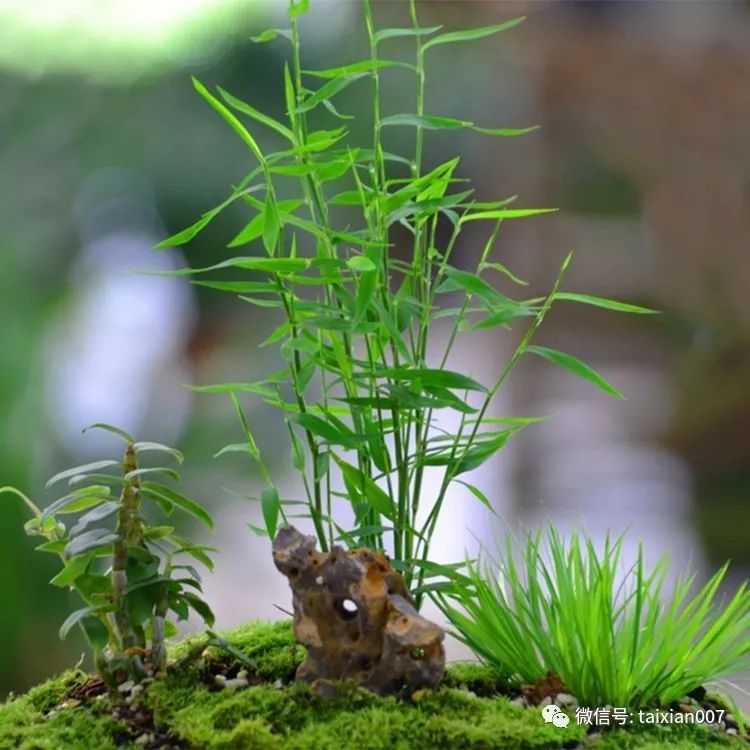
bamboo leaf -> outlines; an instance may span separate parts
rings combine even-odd
[[[461,224],[471,221],[482,220],[514,219],[557,212],[560,209],[554,208],[543,208],[541,209],[503,209],[491,211],[482,211],[464,215],[460,220]]]
[[[323,438],[329,443],[342,446],[347,448],[354,449],[359,444],[353,432],[344,432],[321,418],[309,413],[291,413],[287,415],[287,419],[299,425],[311,433]]]
[[[340,468],[348,484],[358,489],[371,507],[383,515],[391,521],[394,517],[394,510],[393,503],[389,495],[370,478],[363,474],[355,467],[349,464],[334,454],[333,457],[335,461]]]
[[[410,36],[427,36],[437,32],[443,28],[442,26],[426,27],[416,28],[412,27],[398,28],[384,28],[375,33],[374,38],[375,43],[377,44],[388,39]]]
[[[409,114],[397,114],[383,118],[381,122],[381,126],[412,126],[432,130],[451,130],[464,128],[472,125],[471,121],[459,120],[454,118],[437,116]]]
[[[247,130],[231,111],[207,90],[199,80],[193,77],[192,79],[194,87],[198,92],[209,104],[214,110],[218,112],[249,148],[258,160],[261,165],[266,165],[265,159],[257,143]]]
[[[254,43],[263,43],[275,40],[276,38],[280,36],[290,41],[292,40],[292,32],[288,29],[273,28],[265,30],[258,35],[250,38]]]
[[[268,535],[271,539],[275,538],[280,508],[280,503],[278,490],[274,487],[266,487],[261,492],[261,507]]]
[[[302,104],[295,109],[295,113],[299,114],[307,112],[313,109],[324,101],[329,99],[335,96],[354,82],[366,76],[366,73],[353,73],[346,75],[342,75],[333,79],[324,85],[309,97],[304,100]]]
[[[423,52],[432,47],[443,44],[476,40],[505,31],[522,23],[526,17],[519,17],[500,24],[445,33],[431,39],[422,45]]]
[[[375,374],[379,377],[389,378],[395,380],[418,381],[425,385],[439,386],[447,388],[484,392],[488,391],[481,383],[463,374],[443,369],[415,368],[389,368],[391,369],[378,370]]]
[[[303,70],[302,72],[307,75],[319,78],[328,79],[336,79],[347,76],[370,73],[373,69],[380,69],[392,67],[402,67],[413,69],[413,66],[402,62],[387,60],[379,60],[373,61],[368,59],[360,61],[343,66],[320,70]]]
[[[560,300],[571,301],[602,308],[614,311],[637,314],[659,314],[659,311],[631,304],[595,296],[591,295],[566,292],[556,292],[554,300]]]
[[[281,123],[235,97],[220,87],[219,91],[224,101],[238,111],[243,113],[274,130],[292,143],[294,143],[294,136],[291,130]]]
[[[526,347],[526,351],[533,353],[563,368],[568,370],[579,377],[593,383],[607,393],[619,399],[625,400],[624,395],[604,379],[603,377],[587,364],[569,354],[545,347],[531,345]]]
[[[269,193],[266,198],[263,214],[263,244],[269,255],[273,255],[278,241],[280,230],[280,226],[279,215],[275,200],[272,193]]]

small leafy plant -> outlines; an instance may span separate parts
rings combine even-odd
[[[199,391],[230,394],[242,425],[245,442],[226,446],[221,452],[246,451],[259,465],[266,484],[259,497],[268,536],[296,510],[311,521],[323,551],[338,541],[388,550],[421,601],[425,577],[430,574],[430,545],[450,486],[457,482],[491,510],[489,499],[464,477],[498,452],[512,435],[539,418],[491,418],[487,410],[523,355],[531,352],[591,382],[617,398],[622,395],[589,366],[569,354],[531,343],[553,302],[569,301],[633,313],[651,312],[638,306],[560,290],[569,255],[547,297],[515,299],[496,284],[526,285],[492,256],[502,224],[555,210],[512,207],[513,197],[487,201],[477,198],[459,168],[459,157],[425,167],[425,140],[428,132],[468,130],[501,138],[523,135],[535,128],[488,128],[468,120],[432,115],[426,107],[426,58],[442,47],[489,37],[517,26],[523,17],[488,27],[441,33],[441,27],[420,27],[414,0],[409,3],[411,26],[376,29],[370,0],[362,1],[369,57],[325,71],[305,69],[301,63],[299,20],[308,10],[308,0],[290,2],[290,28],[265,31],[256,41],[288,40],[292,58],[283,71],[287,121],[282,123],[220,88],[218,98],[195,79],[196,90],[243,141],[256,165],[223,202],[203,215],[196,223],[159,244],[165,248],[189,242],[231,204],[239,201],[250,210],[250,221],[229,242],[230,256],[211,266],[177,271],[187,275],[211,273],[222,275],[193,283],[235,295],[246,304],[277,310],[281,320],[263,344],[278,346],[286,366],[261,380],[200,387]],[[277,408],[288,430],[294,467],[299,474],[304,500],[281,500],[238,397],[247,391]],[[525,320],[513,354],[491,384],[480,383],[469,373],[446,369],[458,335],[488,329],[505,329]],[[317,130],[312,124],[322,109],[345,123],[353,118],[334,107],[333,99],[356,82],[370,83],[371,137],[366,146],[347,143],[347,125]],[[381,75],[388,68],[414,76],[416,111],[386,115]],[[491,226],[470,272],[458,266],[456,252],[463,229],[478,222]],[[406,157],[387,150],[388,133],[404,126],[415,132],[414,151]],[[265,153],[240,116],[271,130],[284,143],[279,150]],[[384,53],[389,44],[404,38],[416,42],[414,62],[405,62]],[[443,411],[457,411],[461,421],[453,432],[437,427],[436,418]],[[436,494],[424,496],[425,476],[430,470],[443,473]],[[348,506],[353,522],[342,525],[333,505],[340,499]],[[451,323],[446,337],[434,330],[446,317]],[[256,253],[238,256],[234,250],[250,246]]]
[[[651,570],[646,570],[642,547],[632,568],[623,572],[621,562],[623,537],[608,538],[600,555],[591,541],[573,534],[567,544],[552,527],[546,533],[526,534],[520,542],[508,534],[500,562],[468,563],[466,573],[454,573],[452,582],[433,590],[435,600],[454,627],[456,636],[513,685],[533,684],[552,671],[583,705],[639,707],[670,704],[709,681],[750,668],[750,592],[744,583],[723,608],[717,602],[717,593],[727,570],[726,564],[691,597],[695,576],[680,579],[669,594],[664,588],[669,569],[665,557]]]
[[[145,499],[168,517],[175,509],[189,514],[213,530],[213,519],[200,505],[154,477],[179,481],[179,474],[171,467],[140,467],[139,456],[149,451],[169,455],[182,464],[181,452],[154,442],[137,442],[123,431],[105,424],[92,425],[120,435],[126,444],[123,460],[107,459],[63,471],[50,478],[47,487],[66,482],[70,490],[42,510],[22,492],[9,486],[0,490],[20,497],[34,515],[25,525],[26,533],[47,539],[35,549],[61,557],[62,569],[50,582],[56,586],[75,590],[86,605],[72,613],[59,629],[62,639],[78,624],[93,650],[98,672],[111,688],[129,679],[137,680],[163,671],[166,660],[166,640],[177,632],[174,622],[167,619],[171,612],[184,621],[192,608],[210,627],[214,620],[211,610],[201,597],[201,578],[190,559],[212,569],[212,548],[195,544],[177,533],[172,525],[151,525],[142,513]],[[60,518],[77,515],[74,523]]]

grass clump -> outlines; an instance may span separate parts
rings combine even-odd
[[[551,671],[561,678],[568,690],[584,705],[634,707],[671,704],[705,683],[750,667],[750,595],[744,583],[724,607],[718,607],[717,593],[728,567],[722,567],[691,597],[695,576],[680,579],[670,594],[664,590],[669,567],[665,558],[647,572],[641,547],[634,565],[623,574],[621,560],[623,537],[607,538],[602,554],[598,554],[592,541],[573,534],[566,544],[552,526],[546,533],[527,534],[520,543],[508,535],[501,562],[494,564],[468,564],[467,573],[435,594],[438,603],[457,631],[457,635],[487,664],[512,683],[535,683]]]

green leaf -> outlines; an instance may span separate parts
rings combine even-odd
[[[46,483],[45,487],[49,487],[59,481],[72,477],[82,475],[102,469],[120,465],[120,462],[115,460],[102,460],[68,469],[56,474]]]
[[[324,85],[314,93],[303,101],[303,103],[294,110],[298,114],[310,111],[324,101],[332,98],[357,80],[366,76],[366,73],[353,73],[346,75],[342,75],[333,79]]]
[[[472,130],[478,133],[503,137],[515,137],[524,135],[539,130],[539,126],[533,126],[522,128],[492,128],[482,127],[475,125],[470,125]]]
[[[132,445],[135,441],[131,435],[125,431],[115,426],[105,423],[95,423],[88,426],[82,430],[83,434],[92,429],[100,429],[116,435],[122,438],[128,445]]]
[[[484,493],[476,486],[462,480],[455,479],[455,481],[468,489],[474,497],[482,503],[493,515],[497,516],[497,513]]]
[[[220,94],[226,103],[238,111],[271,128],[294,144],[294,136],[291,130],[276,120],[266,115],[245,102],[240,100],[220,87],[218,88]]]
[[[560,300],[571,301],[615,311],[636,314],[659,314],[659,311],[631,304],[595,296],[584,294],[565,292],[557,292],[554,297],[555,301]]]
[[[180,475],[173,469],[166,467],[144,467],[146,468],[141,468],[128,472],[124,476],[124,478],[129,481],[133,479],[155,473],[165,475],[176,481],[180,481]]]
[[[102,651],[109,644],[109,632],[106,626],[96,617],[89,616],[80,620],[80,625],[89,644],[95,652]]]
[[[344,461],[334,454],[333,457],[337,464],[340,468],[348,484],[356,488],[364,497],[372,508],[383,515],[391,521],[394,517],[394,511],[393,502],[388,494],[382,489],[369,477],[363,474],[355,467]]]
[[[113,543],[118,539],[117,534],[106,529],[94,529],[78,536],[69,542],[65,549],[65,553],[66,557],[71,558],[93,549],[100,548]]]
[[[453,455],[452,449],[427,456],[423,461],[424,465],[431,466],[446,466],[451,477],[474,470],[491,458],[498,450],[504,446],[513,431],[507,430],[488,439],[477,442],[467,449],[460,449]]]
[[[191,592],[183,592],[182,597],[188,604],[204,621],[209,627],[213,626],[215,618],[213,613],[208,604],[204,602],[201,598]]]
[[[279,213],[273,196],[270,192],[266,199],[263,214],[263,244],[269,255],[273,255],[276,247],[280,231]]]
[[[110,496],[110,488],[102,485],[95,485],[76,490],[56,500],[46,508],[44,510],[40,518],[44,520],[60,513],[74,513],[93,506],[105,501]]]
[[[437,32],[443,28],[442,26],[434,26],[432,27],[426,27],[416,28],[412,27],[400,28],[388,28],[382,29],[375,33],[374,38],[375,43],[377,44],[388,39],[409,36],[427,36]]]
[[[291,413],[286,416],[288,420],[297,424],[310,433],[320,436],[330,443],[352,449],[357,448],[358,442],[354,434],[350,432],[346,433],[321,418],[309,413]]]
[[[72,585],[78,577],[85,573],[94,557],[94,552],[85,555],[81,555],[68,560],[62,570],[50,580],[50,584],[63,588],[67,587]]]
[[[326,79],[338,79],[345,76],[370,73],[374,69],[379,69],[393,67],[404,67],[412,69],[414,66],[401,62],[386,60],[381,60],[373,61],[368,59],[343,66],[321,70],[303,70],[303,73],[310,76]]]
[[[411,126],[420,127],[424,129],[439,130],[451,130],[469,127],[473,124],[469,121],[446,117],[424,115],[408,114],[397,114],[383,118],[381,122],[381,126]]]
[[[61,540],[49,541],[41,544],[34,548],[35,550],[59,555],[63,553],[64,548],[67,543],[67,539],[59,539]]]
[[[172,455],[176,459],[179,464],[182,464],[184,460],[184,456],[182,452],[171,447],[159,443],[143,441],[145,442],[136,442],[133,447],[137,452],[156,451],[168,453]]]
[[[481,383],[460,373],[442,369],[416,368],[391,368],[375,372],[377,376],[395,380],[418,381],[424,385],[475,391],[486,392],[487,390]]]
[[[305,14],[309,12],[309,0],[296,0],[296,2],[292,1],[289,10],[289,15],[292,20],[296,19],[301,15]]]
[[[292,40],[292,32],[288,29],[272,28],[265,30],[258,35],[250,38],[254,43],[265,43],[274,40],[280,36],[290,41]]]
[[[504,209],[489,211],[482,211],[464,215],[460,220],[461,224],[471,221],[481,220],[514,219],[556,212],[560,209],[554,208],[543,208],[541,209]]]
[[[161,526],[150,526],[144,530],[144,538],[150,540],[155,540],[164,538],[171,535],[174,531],[174,527],[163,525]]]
[[[211,516],[200,504],[171,488],[156,482],[143,482],[141,488],[143,495],[151,499],[160,499],[171,504],[196,518],[213,531],[216,526]]]
[[[354,255],[346,261],[346,265],[354,271],[359,271],[363,272],[368,271],[375,271],[376,269],[375,264],[365,255]]]
[[[229,109],[225,106],[204,87],[202,83],[193,77],[192,79],[194,87],[198,92],[209,104],[214,110],[218,112],[249,148],[261,164],[265,167],[266,163],[265,159],[257,143],[247,130]]]
[[[445,268],[446,275],[451,282],[470,294],[475,295],[486,302],[494,308],[499,307],[511,309],[515,310],[519,308],[527,309],[522,305],[498,291],[492,286],[478,275],[467,272],[449,266]]]
[[[84,618],[89,616],[94,613],[104,611],[105,608],[101,606],[87,606],[72,613],[63,623],[59,631],[59,635],[60,639],[64,640],[72,628]]]
[[[120,502],[107,501],[82,516],[70,530],[70,537],[72,538],[81,534],[86,528],[92,524],[103,520],[113,515],[118,512],[121,506]]]
[[[311,260],[299,258],[272,258],[256,256],[230,258],[211,266],[200,268],[186,268],[159,275],[180,276],[196,274],[226,268],[237,268],[248,270],[273,273],[294,272],[306,270],[313,264]]]
[[[422,50],[425,51],[434,46],[442,44],[468,41],[472,41],[502,32],[518,25],[524,21],[526,17],[519,17],[500,24],[445,33],[431,39],[422,46]]]
[[[225,446],[220,450],[214,454],[213,458],[217,458],[225,454],[239,452],[248,454],[257,459],[259,457],[257,448],[249,443],[237,443],[233,444],[229,444]]]
[[[526,351],[533,353],[555,364],[568,370],[579,377],[593,383],[607,393],[619,399],[625,400],[624,395],[610,384],[598,373],[588,365],[580,360],[568,354],[550,348],[530,345],[526,349]]]
[[[274,487],[266,487],[261,492],[261,507],[268,535],[271,539],[275,538],[280,508],[280,502],[278,490]]]

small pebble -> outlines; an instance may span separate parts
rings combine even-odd
[[[578,706],[578,702],[574,696],[570,694],[566,693],[558,693],[554,702],[558,705],[565,708],[573,708]]]
[[[138,737],[135,741],[136,744],[144,745],[150,744],[152,740],[151,734],[145,733]]]
[[[218,686],[223,688],[226,684],[227,680],[226,676],[222,674],[217,674],[214,678],[214,683]]]
[[[134,681],[130,680],[124,682],[118,686],[118,691],[123,694],[130,693],[133,689],[135,685]]]
[[[143,685],[139,684],[135,684],[131,691],[131,697],[135,697],[141,693],[142,693],[144,689]]]
[[[277,689],[281,689],[283,686],[283,682],[281,678],[279,678],[273,682],[272,686]]]
[[[552,703],[552,699],[550,696],[546,696],[538,705],[539,709],[543,708]]]
[[[511,704],[520,706],[525,707],[528,705],[526,700],[524,696],[520,696],[511,700]]]
[[[234,678],[236,679],[227,679],[223,688],[229,691],[233,691],[241,688],[248,687],[249,683],[247,679]]]
[[[738,736],[739,733],[737,728],[733,727],[731,727],[726,730],[726,734],[729,736]]]
[[[241,669],[237,674],[237,678],[240,679],[247,679],[248,677],[248,670],[246,669]]]

